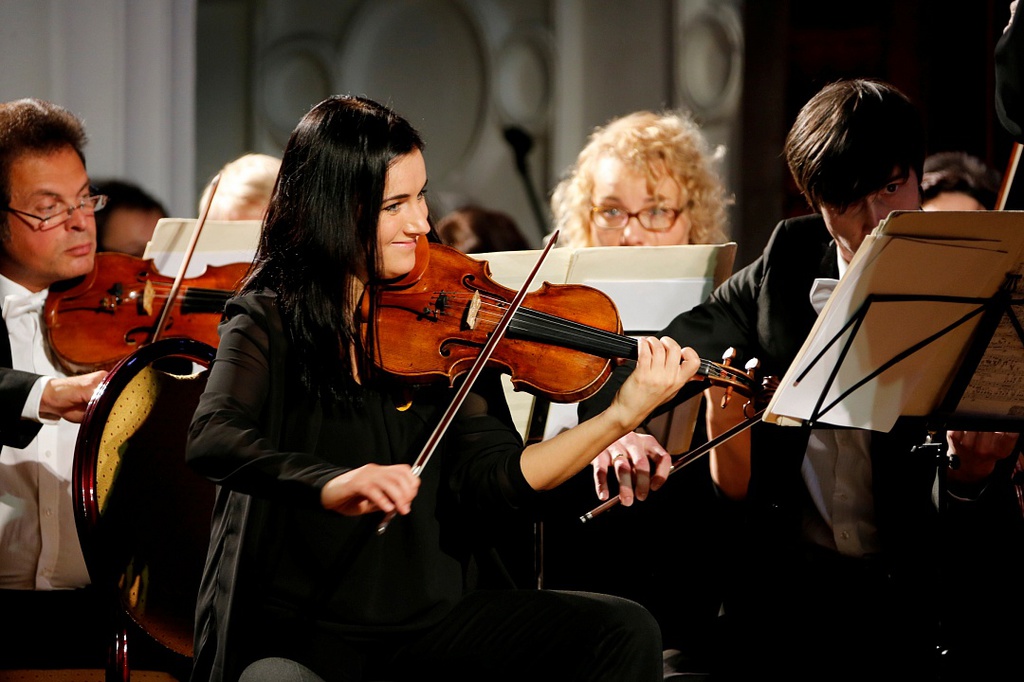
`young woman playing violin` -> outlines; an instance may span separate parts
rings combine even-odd
[[[657,623],[633,602],[605,595],[486,588],[502,585],[486,531],[493,520],[535,509],[543,494],[587,466],[597,453],[625,434],[696,373],[699,357],[670,340],[642,339],[637,368],[605,413],[551,440],[525,448],[513,426],[497,374],[483,371],[443,437],[433,459],[416,476],[409,466],[456,393],[443,381],[409,390],[376,371],[355,319],[363,289],[403,276],[415,267],[418,242],[432,237],[425,196],[427,180],[421,140],[409,123],[384,107],[367,99],[337,96],[319,103],[302,119],[289,140],[253,267],[226,310],[217,357],[191,427],[188,460],[197,471],[220,484],[208,562],[198,605],[194,680],[257,679],[279,659],[295,662],[329,680],[432,678],[468,679],[661,680],[661,644]],[[384,514],[398,513],[387,533],[374,532]],[[415,344],[412,330],[407,337],[386,339],[384,343]]]

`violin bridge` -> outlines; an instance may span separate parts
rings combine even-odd
[[[479,290],[474,292],[466,311],[465,321],[465,328],[470,330],[475,329],[482,300]]]
[[[147,315],[153,315],[153,302],[155,298],[155,292],[152,283],[152,281],[147,279],[145,283],[141,303],[143,309]]]

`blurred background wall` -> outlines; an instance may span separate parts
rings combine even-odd
[[[839,4],[807,0],[93,0],[0,0],[0,101],[32,96],[54,100],[84,117],[91,140],[87,155],[92,175],[132,179],[166,203],[175,216],[193,217],[201,187],[226,162],[249,151],[280,155],[291,129],[307,109],[330,93],[362,94],[386,102],[417,125],[426,138],[432,207],[437,216],[469,200],[511,214],[537,245],[548,229],[547,196],[594,127],[631,110],[676,107],[692,110],[713,143],[727,147],[721,170],[736,201],[731,211],[732,235],[739,244],[738,266],[757,256],[776,220],[808,210],[791,186],[781,156],[782,140],[799,106],[825,83],[843,76],[878,77],[896,84],[923,108],[929,132],[929,151],[964,149],[1003,169],[1012,144],[995,119],[992,101],[992,50],[1008,15],[1009,0],[868,0]]]

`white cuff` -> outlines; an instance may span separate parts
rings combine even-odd
[[[46,418],[41,417],[40,413],[40,409],[42,394],[49,381],[57,377],[49,376],[41,376],[34,384],[27,398],[22,411],[22,418],[48,425],[59,423],[60,419]]]

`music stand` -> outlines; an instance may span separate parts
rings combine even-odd
[[[959,428],[1017,430],[1024,427],[1024,340],[1021,321],[1024,316],[1024,212],[895,212],[866,239],[827,303],[768,406],[764,420],[781,425],[819,423],[889,432],[898,417],[938,418]]]
[[[1024,212],[923,213],[894,213],[865,240],[826,305],[768,407],[764,420],[778,424],[827,424],[889,432],[898,417],[921,417],[930,435],[917,449],[934,452],[938,489],[937,520],[940,539],[946,531],[947,469],[958,465],[947,456],[944,432],[948,429],[1020,432],[1024,430]],[[940,617],[937,644],[943,644]]]
[[[200,276],[207,267],[253,261],[259,240],[262,221],[257,220],[239,221],[220,221],[208,220],[204,226],[185,274],[188,277]],[[152,260],[158,271],[173,277],[179,270],[189,243],[195,230],[197,219],[163,218],[158,223],[142,257]]]

